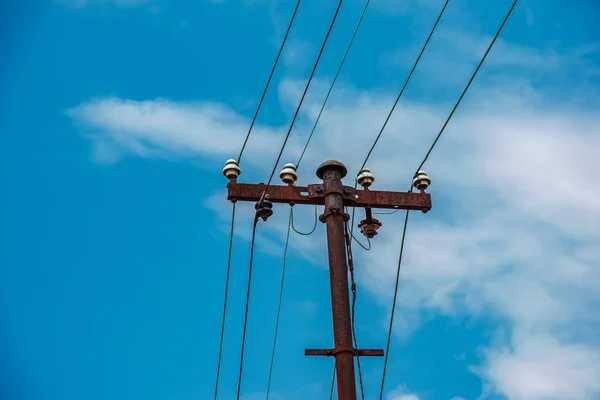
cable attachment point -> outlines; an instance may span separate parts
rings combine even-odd
[[[422,192],[423,193],[428,188],[431,183],[431,180],[426,174],[423,170],[419,170],[415,175],[412,183],[413,187]]]
[[[225,166],[222,171],[223,175],[228,179],[232,181],[236,181],[239,176],[240,176],[242,171],[241,170],[237,161],[233,159],[228,159],[225,165]]]
[[[265,221],[273,214],[273,205],[271,201],[265,198],[262,201],[255,204],[256,214],[256,218],[262,218],[264,222]]]
[[[375,179],[368,168],[363,168],[359,173],[356,180],[359,185],[366,189],[372,185]]]
[[[358,225],[359,229],[363,235],[370,239],[374,237],[378,234],[377,231],[383,224],[377,219],[372,217],[367,217],[361,221]]]
[[[297,180],[298,180],[298,176],[296,171],[296,167],[291,163],[287,163],[289,164],[285,164],[283,169],[282,170],[279,175],[281,180],[286,184],[290,185],[294,185]]]

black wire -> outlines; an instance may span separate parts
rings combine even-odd
[[[406,213],[402,235],[398,264],[395,285],[393,300],[388,333],[383,370],[381,386],[380,391],[380,395],[379,399],[382,400],[385,380],[387,368],[387,364],[389,355],[389,350],[391,339],[392,329],[395,311],[397,297],[401,266],[405,240],[406,233],[408,221],[409,212],[407,209]]]
[[[448,4],[449,0],[446,0],[425,42],[421,49],[419,54],[408,75],[400,91],[381,128],[363,163],[360,170],[364,168],[388,123],[391,117],[411,78],[435,31]],[[351,232],[353,232],[355,218],[355,213],[353,208],[351,223]],[[357,184],[355,181],[355,189],[357,188]]]
[[[334,366],[333,370],[331,386],[330,393],[330,399],[328,400],[332,400],[333,398],[333,397],[335,382],[336,371],[335,366],[335,360],[334,362]]]
[[[404,92],[427,46],[434,33],[439,22],[448,4],[449,0],[446,0],[443,7],[440,12],[418,56],[409,74],[390,111],[387,116],[383,125],[375,140],[366,157],[360,169],[361,170],[364,168],[384,130],[394,111],[396,106]]]
[[[287,132],[269,179],[261,196],[259,203],[263,200],[267,190],[269,188],[279,162],[296,120],[316,70],[325,47],[338,15],[343,0],[340,0],[339,2],[332,20],[319,52],[318,56],[316,60],[300,100],[295,112],[289,128]]]
[[[269,373],[268,384],[266,395],[266,400],[270,399],[269,398],[271,383],[277,340],[278,330],[280,315],[283,294],[285,275],[286,268],[287,252],[289,243],[291,228],[293,221],[293,212],[292,214],[293,207],[290,207],[290,214],[288,224],[287,233],[283,256],[283,261],[282,272],[278,305],[275,328],[274,339],[271,358]]]
[[[292,224],[292,228],[296,233],[304,236],[308,236],[312,234],[316,229],[318,219],[317,214],[317,205],[315,205],[314,210],[314,224],[312,230],[307,233],[301,232],[296,229],[294,225],[293,212],[294,211],[291,211],[292,215],[292,219],[291,224]]]
[[[372,245],[370,240],[367,236],[368,247],[364,245],[354,236],[352,232],[350,232],[350,234],[352,238],[357,243],[365,250],[370,252]]]
[[[440,131],[436,137],[426,155],[417,170],[420,170],[428,158],[444,130],[461,101],[473,80],[486,58],[498,37],[516,5],[519,0],[515,0],[507,13],[499,28],[466,86],[456,103]],[[394,294],[387,341],[382,379],[379,399],[382,400],[389,353],[389,349],[391,338],[399,281],[404,246],[408,220],[409,212],[407,209],[405,218],[403,230],[398,263]]]
[[[268,79],[262,94],[258,105],[254,115],[249,129],[246,136],[238,158],[238,164],[241,163],[241,159],[247,143],[256,120],[274,73],[279,60],[286,42],[301,2],[301,0],[298,0],[284,37],[280,47]]]
[[[335,75],[315,122],[310,133],[304,148],[300,156],[296,165],[296,169],[298,169],[314,133],[332,91],[336,83],[340,73],[354,41],[363,20],[363,19],[371,0],[367,0],[367,1],[360,17],[342,60]]]
[[[224,336],[225,326],[225,319],[226,315],[228,294],[230,274],[233,239],[235,216],[236,203],[234,202],[232,205],[232,211],[229,244],[228,257],[226,275],[225,289],[223,309],[221,331],[219,349],[218,363],[217,370],[214,397],[215,400],[217,399],[219,381],[221,362],[222,357]]]
[[[256,232],[256,228],[259,218],[257,214],[254,218],[252,234],[251,241],[251,246],[249,263],[248,282],[247,288],[245,310],[241,348],[240,359],[239,374],[237,391],[237,395],[236,399],[239,400],[240,398],[241,384],[242,379],[243,363],[246,336],[247,324],[249,305],[251,282],[253,262],[255,239]]]
[[[351,328],[354,347],[358,349],[355,327],[355,308],[357,296],[355,279],[354,270],[354,266],[352,250],[352,241],[350,235],[350,231],[347,220],[344,224],[345,232],[347,262],[347,266],[350,274],[352,299],[351,306]],[[357,353],[356,357],[361,395],[362,400],[364,400],[364,390],[361,365],[360,361],[360,357]]]
[[[467,84],[460,96],[442,127],[425,156],[421,163],[417,169],[417,171],[421,169],[427,160],[433,149],[444,131],[446,127],[470,86],[475,77],[490,51],[500,34],[505,24],[510,16],[518,1],[519,0],[515,0],[512,5],[501,24],[493,39],[487,49]]]
[[[389,212],[373,212],[373,215],[391,215],[396,213],[401,210],[400,209],[396,209],[396,210]]]

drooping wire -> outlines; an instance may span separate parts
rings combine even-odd
[[[390,119],[393,112],[394,112],[395,108],[403,94],[425,50],[429,43],[448,4],[449,0],[446,0],[430,32],[417,58],[398,95],[381,128],[362,165],[360,169],[362,170],[365,166],[380,138]]]
[[[317,206],[315,203],[314,210],[314,224],[312,230],[306,233],[298,230],[297,230],[294,225],[293,211],[291,211],[292,215],[292,221],[291,219],[292,228],[296,233],[304,236],[308,236],[312,234],[316,229],[318,219],[317,214]]]
[[[382,378],[379,399],[382,400],[388,361],[392,330],[395,311],[397,297],[401,266],[403,253],[408,220],[409,215],[409,211],[407,209],[404,223],[400,248],[398,264],[396,277],[394,293],[390,318],[387,340],[386,346],[385,355]]]
[[[396,213],[401,210],[400,209],[396,209],[396,210],[388,212],[373,212],[373,215],[391,215]]]
[[[241,159],[247,143],[260,110],[269,86],[286,42],[301,2],[301,0],[298,0],[295,8],[289,23],[284,37],[275,60],[273,66],[262,94],[248,131],[239,154],[238,159],[238,164],[241,163]]]
[[[352,252],[352,241],[349,227],[347,221],[344,222],[346,248],[347,264],[351,280],[351,291],[352,295],[351,308],[351,328],[354,345],[355,348],[358,348],[355,326],[355,309],[357,293],[354,272],[354,266]],[[356,356],[360,387],[362,400],[364,400],[364,390],[361,365],[360,360],[360,356],[357,354]]]
[[[214,399],[217,400],[218,389],[220,373],[221,362],[223,350],[223,346],[225,327],[225,322],[227,307],[228,292],[230,275],[231,265],[231,260],[233,244],[233,236],[234,232],[235,216],[236,204],[235,201],[232,205],[231,227],[230,230],[229,245],[227,265],[224,300],[223,307],[222,322],[220,338],[218,361],[214,394]]]
[[[446,120],[426,154],[422,161],[417,169],[417,171],[421,169],[429,157],[433,149],[436,145],[438,141],[459,105],[474,79],[500,34],[505,24],[510,16],[518,1],[519,0],[514,0],[511,7],[507,13],[499,28],[496,33],[479,63],[473,73],[467,84]]]
[[[372,245],[370,240],[367,236],[367,240],[368,246],[363,245],[353,234],[351,230],[350,229],[350,234],[353,240],[361,246],[364,250],[369,251],[371,250]]]
[[[270,176],[261,196],[259,203],[263,201],[266,193],[269,188],[283,152],[289,138],[294,125],[314,75],[328,40],[340,10],[343,0],[339,0],[336,10],[329,27],[326,35],[323,41],[315,63],[308,79],[304,90],[289,127]]]
[[[279,297],[276,320],[273,345],[270,365],[268,381],[268,385],[266,395],[266,400],[270,399],[269,398],[273,368],[274,363],[276,346],[277,342],[278,330],[280,316],[281,306],[282,302],[286,268],[287,254],[288,247],[289,243],[291,229],[293,222],[293,207],[290,207],[290,213],[288,223],[286,239],[283,255],[283,262]]]
[[[305,145],[296,165],[297,170],[298,169],[315,131],[328,100],[346,60],[354,41],[362,22],[371,0],[367,0],[361,15],[359,19],[350,41],[336,73],[331,83],[328,91],[320,110],[309,135]]]
[[[246,297],[243,329],[240,358],[239,373],[237,391],[237,395],[236,399],[239,400],[240,398],[241,387],[243,367],[243,361],[244,355],[246,334],[250,295],[252,272],[254,251],[255,243],[256,229],[259,218],[258,213],[257,213],[254,218],[252,234],[251,241],[251,246],[249,264],[248,280]]]
[[[514,0],[510,8],[487,49],[467,84],[448,117],[419,166],[416,171],[421,169],[428,158],[461,101],[483,63],[500,34],[504,26],[516,5],[519,0]],[[382,400],[389,353],[390,344],[397,297],[400,273],[406,233],[408,221],[409,212],[407,209],[404,223],[401,242],[394,293],[387,340],[381,386],[379,399]]]

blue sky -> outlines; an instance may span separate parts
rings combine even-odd
[[[236,157],[295,4],[294,0],[206,0],[169,2],[162,0],[42,0],[33,2],[5,1],[0,6],[0,187],[0,339],[0,397],[7,399],[73,400],[90,399],[204,400],[212,398],[218,350],[231,206],[225,199],[224,160]],[[522,0],[425,168],[432,180],[433,211],[411,215],[385,390],[386,400],[586,400],[600,397],[599,291],[600,174],[595,157],[600,151],[600,41],[595,0],[581,0],[575,7],[563,2]],[[315,182],[314,167],[327,158],[340,158],[354,175],[377,133],[441,7],[442,0],[373,0],[299,173],[301,183]],[[452,0],[370,163],[378,189],[403,190],[510,6],[511,0],[486,1]],[[328,399],[333,360],[303,357],[303,350],[333,345],[323,225],[311,237],[292,236],[271,399]],[[333,1],[304,0],[242,162],[243,182],[266,181],[336,5]],[[245,400],[265,398],[288,211],[282,204],[258,231],[242,393]],[[383,227],[370,252],[354,247],[358,290],[357,335],[361,347],[384,348],[403,217],[399,214],[382,217]],[[219,399],[235,399],[253,204],[239,204]],[[360,0],[345,1],[280,166],[297,158],[364,5]],[[366,398],[378,398],[382,359],[363,360]],[[311,227],[313,210],[296,206],[297,224],[302,230]]]

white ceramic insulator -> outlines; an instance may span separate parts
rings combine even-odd
[[[357,183],[363,187],[368,187],[372,185],[375,179],[368,168],[363,168],[365,169],[362,169],[357,177]]]
[[[235,179],[241,175],[241,169],[239,166],[237,161],[233,159],[228,159],[225,165],[225,166],[222,171],[223,175],[228,179]]]
[[[280,173],[279,175],[282,181],[288,185],[292,185],[298,180],[298,176],[294,164],[289,163],[285,165],[284,166],[284,167]]]
[[[413,187],[414,187],[419,190],[424,190],[428,188],[431,183],[431,179],[428,177],[424,171],[420,170],[417,174],[413,180]]]

